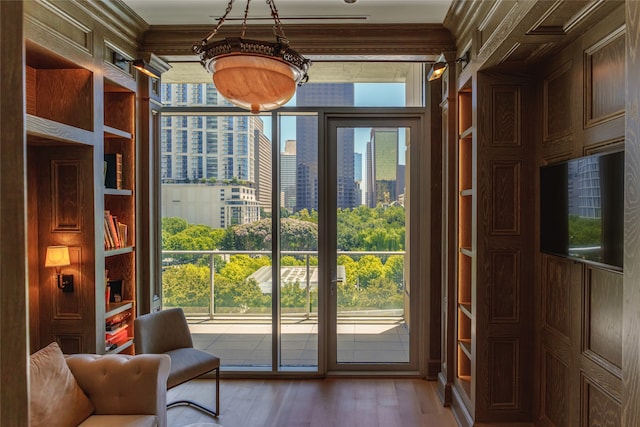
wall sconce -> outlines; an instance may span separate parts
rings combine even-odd
[[[57,287],[64,292],[73,292],[73,275],[61,275],[61,267],[70,265],[69,251],[67,246],[49,246],[47,249],[45,259],[45,267],[54,267],[56,272]]]
[[[144,74],[152,78],[156,79],[160,79],[160,73],[151,67],[149,63],[142,59],[137,59],[132,62],[132,66]]]
[[[470,60],[470,52],[468,49],[462,56],[456,59],[456,63],[460,63],[463,69],[466,67]]]
[[[433,81],[438,79],[442,76],[448,65],[443,54],[441,54],[436,61],[431,67],[427,75],[427,81]]]
[[[146,60],[141,58],[133,60],[128,59],[121,54],[115,51],[112,51],[112,63],[124,71],[129,72],[129,64],[139,71],[148,76],[154,79],[159,79],[161,72],[150,65],[150,62]]]

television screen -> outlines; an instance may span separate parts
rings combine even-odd
[[[624,212],[623,195],[624,173],[624,152],[619,152],[591,155],[540,168],[540,247],[543,252],[602,265],[622,270],[623,264],[623,220]]]

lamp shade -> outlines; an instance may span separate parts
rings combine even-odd
[[[66,266],[70,265],[69,251],[67,246],[49,246],[46,252],[45,263],[45,267],[59,267]]]
[[[255,114],[276,109],[283,105],[293,97],[297,85],[303,85],[308,79],[307,72],[311,62],[289,47],[289,42],[284,32],[274,0],[267,0],[274,22],[275,42],[248,39],[244,38],[246,30],[250,0],[246,1],[245,13],[240,37],[228,37],[222,40],[214,41],[215,36],[233,7],[234,0],[229,0],[225,13],[218,21],[216,27],[205,37],[193,45],[193,50],[206,70],[213,75],[213,82],[218,92],[228,101]]]
[[[427,80],[429,81],[433,81],[439,79],[443,74],[447,67],[447,63],[445,62],[435,62],[429,71],[427,76]]]
[[[261,111],[269,111],[280,107],[290,100],[296,91],[297,80],[297,70],[290,65],[277,59],[255,55],[239,54],[231,54],[212,60],[209,66],[213,75],[213,81],[216,88],[224,98],[230,102],[255,114]]]

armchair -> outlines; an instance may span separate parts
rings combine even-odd
[[[180,400],[167,404],[167,409],[180,405],[191,406],[216,418],[219,413],[220,390],[219,385],[220,359],[210,353],[194,348],[193,342],[186,318],[181,308],[172,308],[139,316],[134,320],[135,350],[136,354],[163,354],[171,356],[171,370],[167,382],[167,388],[169,389],[215,370],[216,385],[215,410],[210,409],[198,403],[187,400]]]
[[[92,427],[108,426],[145,427],[167,427],[166,409],[166,383],[170,369],[170,358],[165,355],[128,355],[114,354],[110,355],[78,354],[65,356],[55,341],[30,356],[30,392],[29,399],[30,427],[67,427],[71,426]]]

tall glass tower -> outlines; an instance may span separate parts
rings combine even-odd
[[[316,117],[297,117],[296,122],[297,175],[296,180],[296,211],[303,209],[318,210],[318,130]],[[356,187],[354,179],[354,129],[347,129],[338,132],[338,146],[342,148],[337,154],[337,165],[341,182],[338,182],[338,208],[351,208],[356,207],[360,199],[356,197]],[[354,83],[308,83],[298,88],[296,96],[296,106],[354,106]]]

